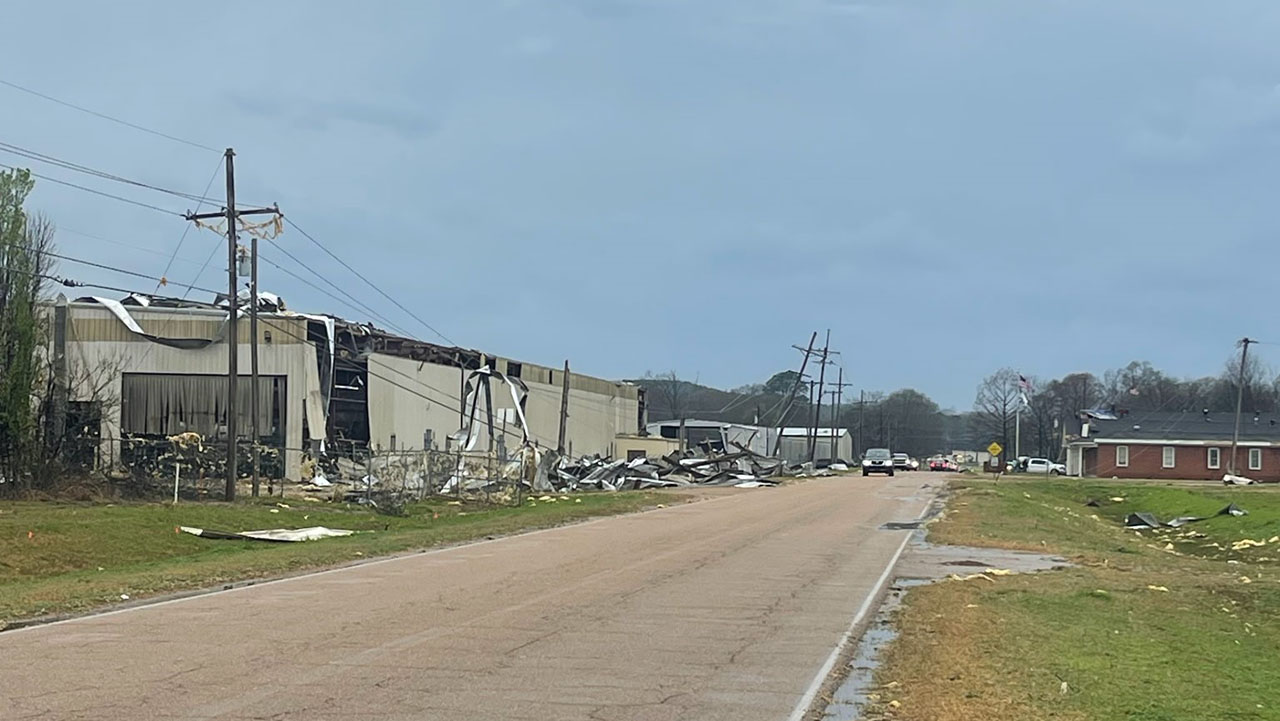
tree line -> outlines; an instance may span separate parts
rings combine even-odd
[[[1155,412],[1234,412],[1239,388],[1244,413],[1268,413],[1280,410],[1280,377],[1255,355],[1248,358],[1241,370],[1241,357],[1237,354],[1226,361],[1219,375],[1196,378],[1178,378],[1162,372],[1147,361],[1136,361],[1098,376],[1085,371],[1048,379],[1026,376],[1025,402],[1022,376],[1010,368],[1003,368],[986,377],[978,386],[969,423],[975,448],[997,440],[1010,452],[1020,427],[1022,454],[1055,458],[1061,455],[1064,436],[1077,432],[1081,410],[1136,413]]]
[[[1011,456],[1020,427],[1022,455],[1061,459],[1064,436],[1078,432],[1080,411],[1095,409],[1136,413],[1156,411],[1233,412],[1241,373],[1239,354],[1226,361],[1219,375],[1181,379],[1163,372],[1144,360],[1102,373],[1074,372],[1057,379],[1025,375],[1025,400],[1021,374],[1009,367],[998,370],[979,383],[973,407],[969,412],[948,411],[917,389],[905,388],[886,393],[877,391],[846,399],[835,409],[827,398],[820,410],[819,426],[848,428],[854,440],[855,456],[872,447],[884,447],[922,457],[959,450],[979,450],[998,440]],[[728,391],[708,387],[669,373],[649,373],[633,382],[645,387],[650,421],[685,418],[769,426],[811,426],[816,410],[804,387],[791,399],[797,372],[781,371],[762,383],[747,385]],[[1247,413],[1280,412],[1280,377],[1254,354],[1244,364],[1242,406]]]
[[[0,171],[0,495],[29,492],[55,480],[49,461],[56,456],[62,437],[53,431],[51,359],[48,355],[48,323],[39,306],[45,287],[45,279],[53,270],[49,253],[53,251],[54,226],[45,216],[25,211],[25,200],[35,185],[28,170]]]

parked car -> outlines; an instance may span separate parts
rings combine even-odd
[[[1048,459],[1042,458],[1028,458],[1025,463],[1025,472],[1034,474],[1049,475],[1066,475],[1066,470],[1065,465],[1049,461]]]
[[[894,470],[903,471],[913,471],[920,468],[920,462],[904,453],[895,453],[893,456],[893,466]]]
[[[894,476],[894,469],[893,456],[888,449],[880,448],[871,448],[865,453],[862,462],[862,475],[867,476],[873,473],[884,473],[890,476]]]

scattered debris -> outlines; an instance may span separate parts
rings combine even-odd
[[[1136,530],[1159,529],[1162,525],[1159,520],[1152,514],[1148,512],[1136,512],[1128,515],[1125,520],[1125,527],[1131,529]]]
[[[1203,516],[1181,516],[1164,523],[1160,522],[1156,516],[1149,512],[1137,512],[1127,515],[1125,521],[1125,527],[1131,530],[1157,530],[1161,528],[1177,528],[1190,523],[1206,520],[1211,517]],[[1229,515],[1236,517],[1247,515],[1247,511],[1240,508],[1235,504],[1231,503],[1216,513],[1215,516]]]
[[[353,535],[355,531],[340,529],[332,529],[320,526],[298,529],[274,529],[240,532],[239,533],[180,526],[179,531],[204,538],[227,540],[252,540],[278,542],[300,542]]]
[[[1160,592],[1169,592],[1169,589],[1167,587],[1160,585],[1149,585],[1146,587],[1150,590]]]
[[[1256,481],[1246,477],[1229,474],[1223,476],[1223,485],[1252,485],[1256,483]]]

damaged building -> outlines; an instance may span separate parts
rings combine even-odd
[[[239,340],[238,423],[243,439],[256,412],[262,448],[274,451],[274,476],[297,481],[306,455],[323,454],[359,458],[382,452],[448,448],[467,419],[468,376],[486,366],[528,387],[520,399],[495,384],[480,405],[487,422],[472,425],[480,448],[493,447],[499,455],[520,443],[518,403],[522,403],[528,438],[539,447],[555,449],[558,444],[565,371],[472,350],[423,342],[332,316],[291,312],[276,296],[263,293],[258,301],[258,406],[251,409],[249,320],[242,316],[237,331]],[[227,418],[227,313],[225,305],[132,294],[124,299],[89,297],[51,301],[47,306],[56,407],[63,409],[59,422],[70,428],[97,468],[128,466],[139,447],[194,433],[210,448],[225,446]],[[643,391],[633,385],[569,373],[565,449],[569,454],[613,456],[616,436],[643,430]],[[494,419],[491,445],[488,419]]]

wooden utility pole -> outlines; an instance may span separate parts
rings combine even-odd
[[[234,154],[232,147],[225,150],[226,205],[221,211],[201,214],[187,213],[185,217],[190,221],[225,219],[228,244],[228,307],[227,336],[228,348],[227,421],[226,425],[228,442],[226,481],[224,497],[227,502],[235,500],[238,475],[238,325],[239,315],[237,269],[238,250],[236,225],[239,218],[247,215],[280,214],[278,207],[240,210],[235,205]],[[256,375],[257,367],[256,340],[256,238],[253,244],[254,250],[253,289],[254,297],[250,298],[251,326],[253,333],[253,358],[251,364],[255,377],[252,392],[256,400]],[[251,417],[255,457],[254,496],[258,493],[257,465],[256,461],[258,436],[256,402]]]
[[[838,379],[833,390],[828,392],[832,395],[832,413],[830,443],[831,454],[830,458],[833,463],[839,460],[838,453],[838,432],[842,402],[843,388],[849,384],[843,383],[843,369],[841,365],[838,369]]]
[[[858,429],[858,449],[854,455],[866,453],[864,438],[865,414],[865,390],[860,389],[859,398]]]
[[[787,402],[783,408],[777,422],[778,428],[778,433],[774,448],[771,455],[776,458],[780,453],[782,438],[782,431],[788,414],[794,402],[796,393],[803,382],[805,372],[809,359],[813,352],[813,347],[816,340],[817,332],[813,331],[807,349],[792,345],[792,347],[805,353],[804,358],[796,379],[789,393]]]
[[[1237,398],[1235,412],[1235,420],[1228,474],[1237,475],[1237,451],[1244,385],[1248,346],[1256,341],[1245,336],[1240,342],[1242,347],[1238,377]]]
[[[819,426],[825,380],[825,369],[828,363],[829,352],[830,329],[826,329],[826,337],[822,354],[821,365],[818,384],[817,403],[815,407],[812,426],[813,430],[810,440],[809,459],[811,463],[815,461],[817,438],[817,431]]]
[[[567,425],[570,390],[570,372],[569,361],[565,359],[562,382],[562,390],[557,455],[564,456],[566,449]]]

